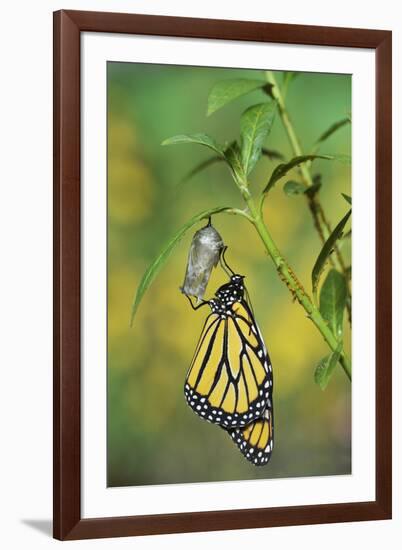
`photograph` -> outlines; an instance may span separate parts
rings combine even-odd
[[[321,476],[350,476],[352,472],[351,418],[352,264],[352,74],[340,74],[124,62],[109,60],[107,67],[107,487],[118,487]]]

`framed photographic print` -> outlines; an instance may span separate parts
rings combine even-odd
[[[391,32],[384,31],[61,10],[54,15],[54,536],[59,540],[383,519],[391,518]]]

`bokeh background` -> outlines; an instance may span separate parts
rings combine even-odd
[[[215,164],[186,183],[180,183],[184,175],[211,153],[197,145],[160,146],[163,139],[181,133],[206,132],[224,144],[238,137],[240,112],[266,98],[261,91],[254,92],[206,118],[207,93],[218,80],[233,78],[263,78],[260,71],[118,63],[108,62],[108,486],[117,486],[342,474],[351,473],[351,385],[339,366],[324,393],[313,381],[315,366],[329,352],[322,338],[277,275],[253,228],[243,218],[221,214],[212,221],[229,246],[227,260],[239,272],[245,275],[253,306],[270,354],[274,370],[275,446],[270,464],[258,469],[245,460],[224,431],[201,420],[185,403],[182,386],[207,312],[193,312],[179,288],[183,281],[192,232],[182,240],[141,303],[132,330],[129,325],[131,303],[142,274],[164,244],[182,224],[199,211],[219,205],[243,206],[226,166]],[[305,152],[309,151],[320,134],[351,111],[351,76],[302,73],[291,83],[287,97],[288,108]],[[273,237],[307,289],[311,289],[311,270],[321,246],[303,197],[286,197],[280,182],[265,201],[265,219]],[[322,174],[321,198],[333,227],[348,210],[341,193],[351,194],[350,165],[332,161],[316,161],[313,172]],[[334,134],[323,146],[322,153],[351,154],[351,133],[349,124]],[[265,146],[281,151],[288,160],[293,155],[278,117]],[[253,191],[260,190],[278,161],[261,160],[251,176]],[[225,278],[220,269],[214,271],[205,297],[210,297]],[[350,330],[345,321],[346,349],[350,349]],[[287,179],[298,179],[296,170]],[[345,256],[350,258],[350,250],[344,249]]]

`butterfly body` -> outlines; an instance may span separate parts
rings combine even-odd
[[[250,307],[245,298],[244,277],[233,273],[229,282],[221,286],[217,291],[214,298],[204,303],[210,306],[211,312],[206,321],[192,362],[187,374],[184,391],[188,405],[202,418],[227,430],[242,430],[251,423],[260,419],[266,409],[272,410],[272,366],[260,331],[256,323]]]

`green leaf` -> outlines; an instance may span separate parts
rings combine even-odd
[[[326,357],[322,359],[316,368],[314,375],[315,382],[319,385],[322,390],[326,388],[337,364],[339,360],[341,354],[342,348],[342,343],[340,342],[337,348],[333,353]]]
[[[350,196],[343,193],[341,193],[344,199],[351,205],[352,205],[352,198]]]
[[[145,272],[136,291],[131,311],[130,326],[132,326],[133,320],[139,305],[146,291],[150,286],[159,272],[166,262],[175,246],[176,246],[188,230],[203,219],[206,219],[210,216],[225,211],[231,210],[231,207],[217,207],[202,212],[196,215],[180,228],[164,247],[159,255],[151,264]]]
[[[350,119],[349,118],[345,118],[339,121],[338,121],[333,124],[324,132],[321,135],[318,139],[316,143],[319,144],[325,141],[326,140],[334,133],[339,129],[346,125],[350,123]]]
[[[270,101],[249,107],[242,115],[240,123],[241,129],[241,153],[244,172],[246,176],[251,172],[261,155],[263,144],[272,127],[276,109],[276,102]]]
[[[187,181],[197,174],[213,164],[223,161],[226,161],[230,168],[235,179],[239,181],[244,181],[245,178],[242,165],[240,149],[238,143],[235,141],[224,149],[224,156],[216,155],[196,165],[178,184],[181,184]]]
[[[239,144],[235,140],[225,151],[225,158],[231,169],[234,177],[238,182],[243,182],[246,178],[244,172],[240,148]]]
[[[286,182],[283,188],[284,191],[286,195],[291,196],[297,195],[304,194],[306,190],[306,186],[299,182],[298,182],[291,180]]]
[[[328,274],[321,288],[319,309],[322,316],[328,325],[335,337],[338,339],[342,336],[343,328],[343,324],[344,310],[346,306],[347,294],[347,287],[345,279],[343,275],[335,269],[331,269]]]
[[[183,134],[174,136],[163,141],[162,144],[163,146],[168,145],[183,144],[190,143],[197,144],[205,146],[214,151],[221,157],[225,156],[224,155],[224,150],[222,146],[216,143],[216,141],[211,137],[206,134],[198,133],[196,134]]]
[[[316,294],[320,277],[322,272],[329,257],[337,240],[341,237],[343,230],[351,214],[351,209],[346,215],[345,215],[332,232],[323,246],[318,256],[312,271],[312,284],[313,294]]]
[[[265,194],[283,177],[292,169],[301,164],[305,162],[314,160],[318,158],[328,160],[332,159],[330,156],[316,155],[304,155],[295,157],[288,162],[280,164],[274,169],[268,182],[263,192]]]
[[[337,154],[333,155],[329,155],[330,158],[341,163],[341,164],[350,165],[351,165],[351,157],[350,155],[342,154]]]
[[[262,154],[263,156],[267,156],[270,160],[283,160],[284,157],[283,154],[278,151],[262,147]]]
[[[215,112],[230,102],[257,89],[262,88],[266,85],[266,82],[262,80],[246,79],[231,79],[218,82],[212,89],[209,95],[208,100],[207,116],[208,116]]]
[[[222,157],[218,156],[211,157],[203,161],[198,164],[191,170],[179,181],[178,185],[184,184],[188,181],[198,173],[202,171],[212,165],[223,160]]]

